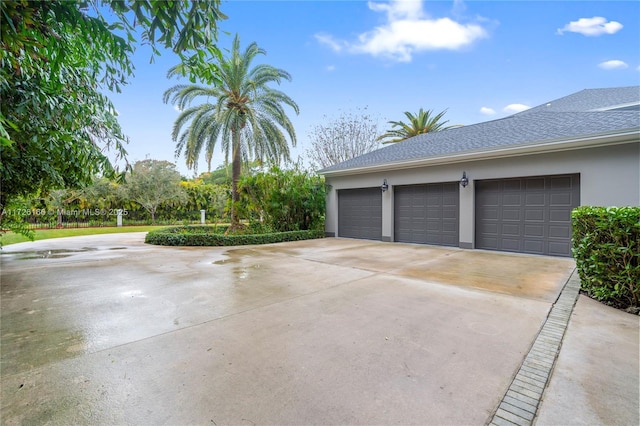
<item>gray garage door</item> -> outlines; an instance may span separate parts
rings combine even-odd
[[[338,190],[338,236],[344,237],[381,240],[382,236],[382,193],[380,187],[374,188],[354,189]]]
[[[571,210],[579,205],[580,187],[578,174],[480,181],[476,182],[476,248],[558,256],[571,256]]]
[[[418,243],[451,246],[459,246],[459,183],[453,183],[446,183],[400,186],[394,187],[394,240],[400,242]]]

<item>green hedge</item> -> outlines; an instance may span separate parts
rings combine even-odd
[[[640,207],[593,207],[583,206],[572,211],[573,235],[573,253],[581,280],[583,290],[591,297],[612,306],[633,310],[640,306]]]
[[[302,240],[324,238],[324,230],[309,230],[259,234],[229,235],[223,234],[227,227],[203,226],[182,226],[151,231],[146,235],[145,242],[149,244],[173,246],[224,246],[247,245],[275,243]]]

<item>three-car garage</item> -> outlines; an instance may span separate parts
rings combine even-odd
[[[431,183],[393,186],[392,190],[393,216],[393,241],[448,246],[459,246],[460,208],[460,191],[474,191],[474,206],[475,248],[493,250],[557,256],[571,256],[571,210],[580,205],[580,174],[571,174],[500,179],[487,179],[474,182],[473,188],[461,188],[458,182]],[[383,193],[379,187],[347,189],[338,191],[338,236],[378,240],[382,240],[383,204]]]
[[[640,86],[584,89],[499,119],[425,132],[334,164],[319,171],[325,178],[328,188],[324,235],[375,239],[384,241],[451,246],[463,248],[568,257],[572,255],[572,211],[579,206],[640,206]]]

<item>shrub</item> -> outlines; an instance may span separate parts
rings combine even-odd
[[[591,297],[604,303],[620,308],[637,308],[640,304],[640,207],[592,207],[584,206],[576,208],[572,213],[573,233],[573,253],[581,280],[583,290]]]
[[[244,234],[224,235],[226,227],[208,226],[182,226],[151,231],[146,235],[145,242],[151,244],[173,246],[227,246],[242,245],[263,244],[302,240],[324,238],[324,230],[312,230],[257,234]]]
[[[246,218],[254,221],[258,220],[276,231],[319,230],[324,228],[326,189],[324,179],[301,169],[283,170],[277,167],[273,167],[267,172],[243,176],[240,182],[240,197],[239,210]]]

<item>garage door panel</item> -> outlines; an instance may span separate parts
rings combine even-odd
[[[519,221],[520,219],[520,209],[506,208],[503,211],[502,219],[505,220],[512,220]]]
[[[459,201],[459,194],[458,196],[452,195],[447,195],[443,197],[442,203],[444,206],[455,207],[453,206],[458,207]]]
[[[477,226],[480,232],[479,231],[479,236],[480,238],[484,237],[485,238],[489,235],[497,235],[498,233],[498,224],[497,222],[495,223],[482,223]]]
[[[545,179],[543,178],[529,178],[525,180],[526,184],[525,185],[527,191],[531,191],[540,190],[544,191],[545,189]]]
[[[546,202],[545,198],[545,193],[527,193],[525,202],[527,206],[544,206]]]
[[[457,233],[458,227],[457,222],[443,222],[442,224],[442,228],[443,232],[452,233]]]
[[[544,209],[540,208],[527,208],[525,211],[525,220],[528,221],[543,221],[544,219]]]
[[[524,229],[524,233],[525,237],[544,237],[544,226],[542,225],[525,225]]]
[[[500,199],[500,195],[497,193],[488,193],[484,195],[483,196],[484,199],[482,201],[483,205],[490,206],[498,206],[501,204]]]
[[[565,253],[571,251],[571,244],[564,241],[557,242],[555,241],[550,241],[548,245],[548,249],[549,255],[562,256],[566,256]]]
[[[459,210],[458,206],[444,206],[442,210],[442,216],[445,221],[451,221],[457,223],[458,216]]]
[[[565,209],[557,210],[559,209],[554,209],[549,212],[549,218],[550,222],[570,222],[571,218],[571,209]]]
[[[571,238],[571,228],[566,226],[549,226],[549,237],[552,238]]]
[[[524,240],[523,249],[518,251],[535,254],[544,254],[544,241],[540,240]]]
[[[459,227],[458,223],[459,207],[459,183],[410,185],[394,187],[394,241],[405,242],[455,246],[459,246]]]
[[[571,256],[571,210],[579,205],[579,175],[548,176],[484,181],[476,181],[476,247],[479,248],[541,254],[567,256]]]
[[[502,234],[505,236],[519,236],[520,234],[520,225],[518,224],[508,224],[504,223],[502,226]]]
[[[505,194],[503,198],[502,203],[504,205],[516,206],[520,206],[522,203],[521,194]]]
[[[431,207],[427,209],[427,216],[428,220],[432,221],[435,220],[440,221],[442,218],[441,212],[439,209],[435,209]]]
[[[502,243],[502,248],[504,251],[508,251],[519,252],[520,250],[520,246],[521,240],[519,239],[503,238]]]
[[[426,221],[426,228],[427,232],[432,231],[439,232],[441,228],[441,221],[436,219],[430,219]]]
[[[380,240],[382,237],[382,196],[379,188],[365,188],[361,189],[338,190],[338,236],[344,237],[370,239]]]
[[[553,189],[560,189],[564,190],[571,189],[572,185],[572,180],[571,176],[563,176],[561,177],[551,177],[550,180],[550,188]]]
[[[572,200],[571,193],[552,193],[550,194],[551,200],[551,205],[558,206],[562,205],[567,206],[571,206],[572,204]]]
[[[512,179],[510,180],[505,180],[503,184],[503,189],[505,192],[512,191],[517,191],[517,192],[521,191],[522,181],[519,179]]]
[[[499,212],[497,208],[492,206],[486,208],[483,212],[483,219],[486,220],[498,220],[499,218]]]

